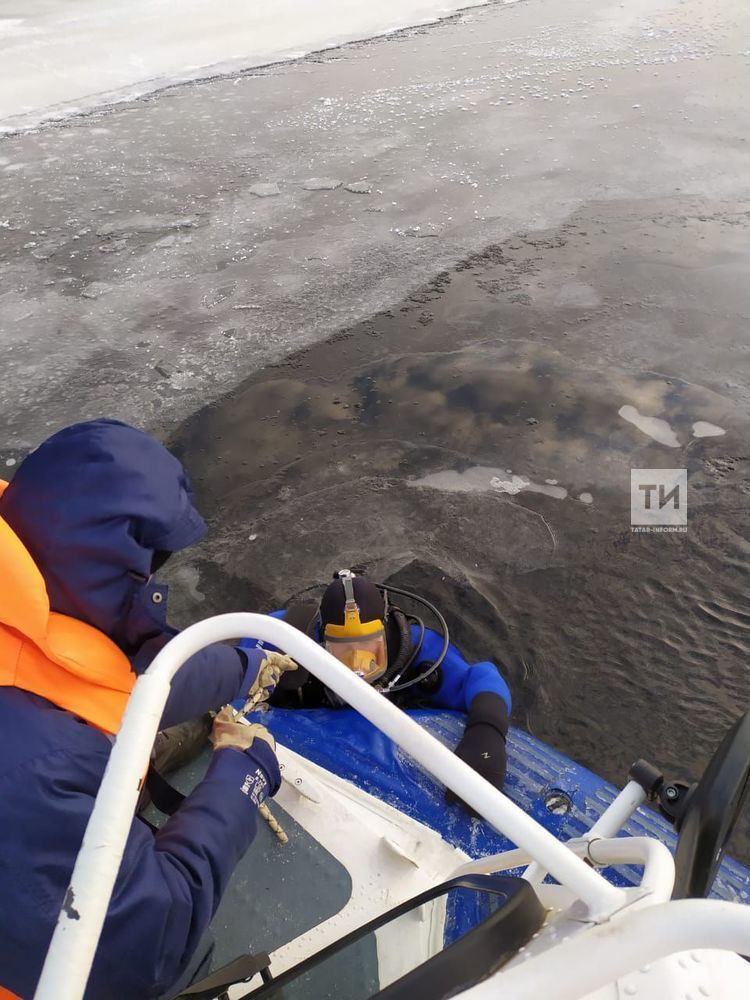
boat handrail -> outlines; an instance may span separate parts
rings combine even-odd
[[[658,840],[644,836],[600,838],[591,838],[587,835],[564,842],[566,847],[578,857],[585,858],[597,866],[604,866],[632,864],[644,867],[639,889],[650,894],[652,903],[669,901],[673,890],[675,877],[674,860],[668,848]],[[470,875],[499,873],[523,867],[529,863],[530,855],[519,848],[488,856],[462,864],[451,873],[452,878]]]
[[[535,954],[526,954],[481,983],[460,994],[461,1000],[495,1000],[499,997],[511,997],[515,1000],[538,1000],[542,997],[553,997],[557,1000],[579,1000],[637,970],[646,973],[651,964],[672,955],[688,952],[697,966],[702,960],[696,949],[715,949],[750,956],[750,905],[711,899],[681,899],[637,909],[627,908],[624,912],[616,914],[604,925],[592,926]],[[731,997],[747,996],[744,977]],[[713,995],[704,987],[703,995]]]
[[[638,782],[631,780],[622,789],[595,823],[583,836],[586,840],[614,837],[630,818],[637,808],[643,804],[647,798],[646,792]],[[544,867],[536,862],[532,862],[525,871],[523,877],[533,885],[538,885],[542,883],[548,874]]]
[[[625,891],[612,885],[424,729],[306,635],[281,620],[260,614],[240,612],[216,616],[190,626],[169,642],[134,686],[92,811],[34,997],[38,1000],[82,1000],[138,799],[139,790],[174,675],[189,658],[207,645],[251,635],[286,652],[396,743],[428,771],[549,872],[587,905],[591,921],[603,920],[626,903]]]

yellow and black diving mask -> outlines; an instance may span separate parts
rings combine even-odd
[[[354,597],[353,576],[340,573],[339,578],[343,584],[346,598],[343,625],[326,624],[323,637],[326,649],[342,663],[369,683],[375,682],[385,673],[387,665],[387,654],[384,621],[377,619],[363,623],[360,618],[360,609]]]

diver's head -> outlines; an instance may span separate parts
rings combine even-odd
[[[379,589],[366,577],[349,570],[339,570],[323,595],[320,607],[321,628],[324,645],[329,652],[370,684],[383,676],[387,666],[387,659],[385,635],[385,600]]]

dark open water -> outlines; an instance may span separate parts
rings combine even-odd
[[[212,520],[212,537],[200,558],[175,567],[185,617],[234,608],[265,610],[326,579],[339,565],[367,564],[375,575],[417,588],[441,606],[459,643],[470,657],[496,659],[515,694],[514,722],[615,782],[622,784],[631,761],[643,755],[677,778],[698,777],[727,725],[749,706],[750,590],[750,452],[746,443],[749,376],[745,343],[750,297],[734,276],[747,262],[747,214],[705,212],[701,205],[677,200],[671,204],[591,205],[555,232],[520,236],[438,276],[400,305],[262,372],[182,426],[173,441],[194,477],[201,507]],[[632,534],[629,516],[630,468],[687,467],[689,509],[687,534]],[[667,422],[679,446],[662,445],[618,414],[622,405]],[[502,492],[514,476],[525,476],[547,492]],[[698,420],[725,430],[720,436],[695,437]],[[747,828],[735,851],[750,856]]]

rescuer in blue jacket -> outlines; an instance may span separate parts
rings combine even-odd
[[[31,999],[131,686],[175,632],[166,622],[167,590],[151,578],[170,553],[196,543],[207,530],[192,501],[189,482],[179,462],[158,442],[129,425],[99,419],[61,430],[25,459],[10,484],[0,484],[0,994]],[[221,708],[213,728],[214,753],[205,777],[158,832],[134,818],[87,989],[86,1000],[148,1000],[170,994],[192,964],[231,875],[255,835],[258,804],[277,790],[280,780],[273,739],[263,728],[238,724],[226,703],[279,679],[266,652],[216,644],[193,656],[175,676],[162,720],[165,727]]]
[[[447,626],[440,612],[423,598],[395,587],[377,585],[359,571],[339,570],[318,603],[298,603],[274,613],[308,634],[346,665],[402,707],[428,706],[466,712],[466,727],[455,753],[497,788],[502,788],[506,771],[506,739],[512,702],[509,688],[498,667],[488,660],[470,665],[449,639]],[[281,707],[312,707],[341,704],[334,695],[302,667],[283,674],[270,702]],[[426,627],[419,617],[407,615],[391,602],[392,596],[405,596],[425,606],[438,621],[441,632]],[[264,645],[253,639],[242,639],[239,645],[249,651]]]

